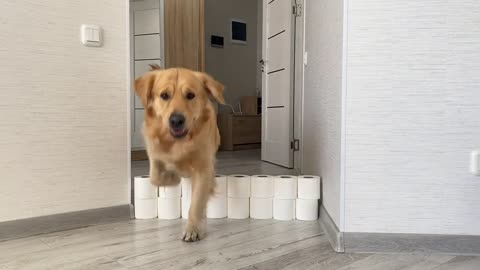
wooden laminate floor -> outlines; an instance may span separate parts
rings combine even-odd
[[[421,254],[337,254],[332,249],[318,222],[262,220],[247,219],[243,220],[220,219],[208,221],[207,237],[200,242],[186,243],[179,240],[184,220],[169,221],[154,219],[152,220],[135,220],[99,225],[13,240],[0,242],[0,269],[94,269],[98,270],[117,269],[236,269],[300,269],[339,270],[354,269],[365,270],[402,269],[406,270],[449,269],[476,270],[480,269],[480,257],[467,257]]]
[[[388,270],[392,269],[415,270],[461,270],[480,270],[480,257],[467,257],[425,254],[338,254],[333,251],[323,231],[317,222],[298,221],[209,219],[206,238],[199,242],[186,243],[179,240],[185,220],[175,220],[169,221],[153,219],[151,220],[131,220],[99,225],[0,242],[0,269],[89,269],[100,270],[117,269],[121,270],[134,269],[253,269],[301,269],[338,270],[354,269],[363,270]],[[219,153],[219,172],[226,174],[236,173],[255,174],[259,173],[280,174],[293,172],[258,160],[258,150],[232,153]],[[139,162],[133,166],[132,175],[145,174],[148,165]]]

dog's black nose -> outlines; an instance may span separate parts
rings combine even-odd
[[[183,114],[177,113],[172,113],[169,119],[170,126],[173,128],[183,128],[183,127],[185,123],[185,118]]]

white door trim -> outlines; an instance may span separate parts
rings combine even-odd
[[[264,141],[265,127],[265,108],[264,103],[265,105],[266,87],[266,74],[265,70],[266,48],[265,36],[267,31],[267,27],[266,18],[267,2],[264,0],[259,0],[262,1],[262,33],[261,37],[262,43],[262,59],[264,62],[262,69],[261,80],[261,90],[262,94],[261,105],[261,114],[262,112],[261,121],[261,141],[262,145],[261,150],[261,157],[262,161],[265,154],[265,150],[263,146]]]
[[[295,67],[294,76],[294,118],[294,139],[299,141],[299,150],[294,152],[294,168],[298,174],[303,173],[303,139],[304,99],[304,73],[305,65],[304,61],[305,49],[305,0],[296,0],[296,4],[301,5],[301,15],[295,18],[295,52],[294,63]]]
[[[131,28],[132,14],[130,10],[130,0],[125,0],[127,8],[125,16],[126,14],[127,19],[125,27],[126,33],[126,52],[127,52],[125,61],[127,61],[126,76],[126,92],[127,119],[127,154],[126,152],[127,158],[127,177],[126,175],[127,187],[128,187],[126,197],[132,200],[131,196],[131,151],[132,143],[131,143],[133,131],[131,127],[132,123],[133,109],[133,102],[131,94],[131,90],[132,82],[131,78],[132,74],[132,43]]]

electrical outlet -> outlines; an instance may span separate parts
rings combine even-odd
[[[474,150],[476,151],[472,151],[470,157],[470,172],[475,175],[480,176],[480,150]]]

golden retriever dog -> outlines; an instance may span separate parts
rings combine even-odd
[[[187,222],[182,239],[189,242],[200,240],[203,235],[203,223],[206,216],[206,204],[215,187],[215,158],[220,142],[219,132],[217,127],[216,112],[212,100],[224,104],[223,92],[224,86],[205,73],[197,72],[181,68],[174,68],[162,70],[157,66],[151,66],[152,70],[135,80],[135,92],[140,97],[145,109],[143,132],[150,166],[150,177],[153,184],[159,186],[178,185],[181,177],[189,177],[192,182],[192,198]]]

